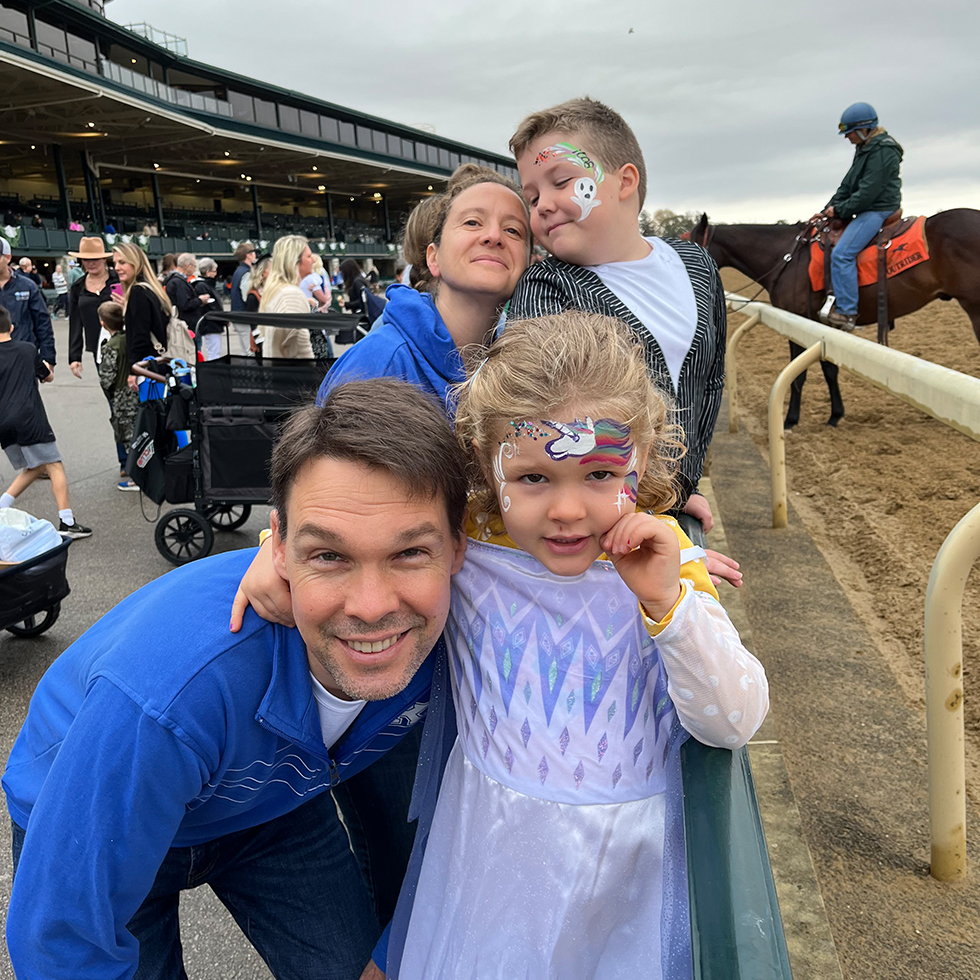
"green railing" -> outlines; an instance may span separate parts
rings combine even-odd
[[[791,980],[791,970],[747,750],[729,751],[706,746],[691,738],[681,749],[684,796],[684,811],[695,980]]]

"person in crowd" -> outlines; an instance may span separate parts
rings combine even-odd
[[[473,354],[474,369],[458,393],[455,434],[468,459],[471,493],[466,560],[455,578],[447,639],[451,662],[463,667],[448,671],[459,732],[445,747],[448,759],[433,814],[422,810],[416,850],[424,853],[419,880],[406,879],[401,906],[390,931],[397,937],[407,925],[403,951],[396,939],[388,950],[386,975],[404,980],[449,980],[492,973],[502,977],[682,977],[691,969],[679,747],[688,736],[730,750],[745,745],[768,713],[768,687],[763,667],[741,644],[709,578],[702,555],[666,511],[676,499],[675,477],[683,432],[669,421],[669,406],[647,372],[645,347],[618,319],[573,310],[557,316],[509,323],[498,341]],[[437,719],[442,695],[434,681],[430,710]],[[520,876],[518,901],[500,882]],[[421,771],[434,788],[440,779],[428,764]]]
[[[324,267],[321,257],[314,253],[311,273],[300,282],[300,288],[307,297],[316,312],[325,313],[329,311],[332,299],[332,293],[325,279]],[[332,341],[330,336],[321,331],[311,331],[310,339],[314,355],[318,360],[329,359],[334,357]]]
[[[35,264],[30,258],[25,256],[20,259],[18,263],[21,274],[32,281],[40,289],[43,285],[42,279],[36,268]]]
[[[105,235],[116,235],[116,230],[114,226],[111,222],[108,222],[105,227]]]
[[[261,303],[262,294],[271,264],[271,255],[265,255],[254,263],[248,281],[248,290],[245,300],[245,312],[258,314]],[[253,353],[261,352],[264,342],[264,333],[263,328],[256,326],[251,328],[251,333],[249,339],[249,350]]]
[[[243,312],[246,308],[246,299],[249,289],[249,280],[252,269],[256,261],[256,246],[251,241],[243,241],[237,247],[234,254],[236,259],[239,263],[232,277],[230,296],[230,309],[234,312]],[[242,324],[233,324],[240,343],[243,354],[249,354],[251,347],[251,331],[248,325]]]
[[[82,357],[83,347],[92,353],[94,361],[98,364],[99,339],[101,328],[98,313],[98,306],[122,295],[122,289],[115,271],[108,267],[107,261],[113,254],[107,250],[101,237],[82,237],[78,251],[68,253],[78,260],[83,272],[73,283],[69,292],[69,365],[72,372],[79,379],[83,374]]]
[[[440,409],[411,386],[384,379],[339,387],[322,408],[304,407],[291,419],[273,453],[271,475],[276,562],[297,601],[297,628],[287,629],[250,616],[237,636],[227,631],[227,608],[252,551],[234,551],[193,562],[142,587],[94,625],[64,652],[41,679],[2,778],[12,825],[15,872],[7,915],[7,948],[18,977],[78,978],[81,963],[90,976],[183,976],[178,918],[179,893],[206,882],[230,910],[275,976],[356,978],[381,930],[372,897],[398,887],[407,857],[379,859],[366,880],[350,846],[363,833],[359,822],[341,822],[333,796],[363,779],[421,730],[439,639],[448,613],[450,577],[463,560],[466,483],[461,452]],[[190,596],[208,596],[193,618],[165,616]],[[336,575],[329,549],[339,549],[361,574]],[[167,617],[165,630],[147,626]]]
[[[642,152],[632,131],[620,115],[598,101],[582,97],[530,115],[520,125],[510,141],[531,213],[533,237],[552,257],[532,265],[516,289],[507,318],[522,319],[554,314],[573,308],[622,318],[647,347],[650,374],[674,399],[684,425],[687,449],[681,468],[680,522],[698,546],[714,522],[707,500],[696,492],[722,398],[726,341],[726,304],[719,272],[707,252],[693,242],[642,237],[636,223],[646,193],[646,172]]]
[[[367,268],[365,272],[365,276],[371,288],[374,289],[378,286],[380,279],[380,275],[372,260],[366,260]]]
[[[298,284],[311,273],[313,266],[313,257],[306,237],[291,235],[279,238],[274,244],[269,271],[262,294],[259,312],[277,314],[310,313],[310,303]],[[275,358],[315,358],[308,330],[285,327],[265,326],[264,331],[263,356]]]
[[[161,284],[165,283],[176,268],[176,255],[172,253],[168,253],[163,256],[158,277]]]
[[[32,218],[32,227],[37,228],[44,228],[43,222],[39,214],[35,213]]]
[[[152,230],[149,223],[145,222],[143,226],[141,231],[141,235],[148,238],[152,235]]]
[[[84,225],[80,222],[74,219],[69,225],[69,231],[74,232],[84,232],[85,230]]]
[[[113,257],[115,269],[123,288],[121,303],[123,307],[128,356],[131,364],[155,357],[167,347],[169,321],[173,304],[157,279],[144,252],[137,245],[130,243],[119,243],[113,247]]]
[[[81,538],[91,536],[92,530],[76,521],[72,508],[64,466],[38,388],[38,381],[50,382],[54,379],[51,365],[42,356],[34,344],[13,339],[14,328],[8,310],[0,306],[0,443],[11,465],[18,474],[0,497],[0,509],[11,507],[19,496],[37,479],[46,474],[58,508],[59,520],[58,530],[64,537]]]
[[[406,262],[402,257],[396,261],[394,271],[394,278],[396,283],[401,283],[408,284],[407,280],[404,275],[408,267]]]
[[[197,345],[200,350],[200,339],[197,332],[197,324],[205,308],[211,301],[211,294],[205,290],[203,294],[199,294],[194,285],[198,268],[196,256],[191,253],[182,253],[177,257],[175,270],[162,283],[171,302],[177,309],[178,315],[187,325],[188,329],[194,333]]]
[[[197,264],[198,277],[192,283],[197,295],[208,300],[202,312],[220,311],[223,307],[217,292],[217,263],[212,257],[203,257]],[[213,360],[221,356],[222,338],[228,321],[210,321],[200,323],[200,332],[205,359]]]
[[[853,161],[839,188],[823,210],[812,218],[839,218],[848,223],[831,255],[831,278],[835,294],[835,303],[828,316],[828,324],[849,331],[857,326],[858,298],[857,258],[859,254],[878,234],[886,218],[901,207],[901,187],[900,168],[904,152],[902,146],[879,125],[876,111],[868,103],[855,103],[847,108],[841,116],[839,131],[855,148]]]
[[[66,318],[68,315],[68,295],[69,287],[68,282],[64,274],[62,265],[59,262],[55,267],[52,277],[52,283],[56,292],[56,297],[54,305],[51,312],[52,317],[56,317],[61,309],[64,309]]]
[[[76,259],[69,255],[63,260],[63,264],[66,265],[68,270],[67,275],[69,289],[72,287],[77,279],[82,277],[85,273]]]
[[[110,402],[112,427],[117,446],[125,449],[132,443],[134,422],[138,407],[137,393],[128,385],[131,368],[124,330],[124,313],[120,302],[108,301],[97,307],[101,325],[108,338],[102,341],[98,369],[100,385]],[[126,459],[123,455],[117,489],[124,491],[135,491],[140,489],[125,471]]]
[[[346,307],[351,313],[359,315],[366,315],[373,324],[383,312],[385,301],[373,292],[367,279],[355,259],[346,257],[340,265],[340,269],[347,298]]]
[[[13,323],[14,339],[33,344],[53,371],[56,360],[56,351],[52,322],[47,306],[39,289],[33,281],[11,267],[11,246],[5,239],[0,239],[0,305],[7,310]]]

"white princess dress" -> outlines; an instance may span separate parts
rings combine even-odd
[[[398,975],[399,980],[605,980],[690,977],[690,943],[678,749],[690,731],[707,743],[734,748],[748,740],[769,709],[763,667],[746,651],[717,599],[699,560],[699,590],[685,577],[683,596],[663,629],[640,616],[637,602],[608,561],[599,561],[577,578],[560,577],[520,550],[470,539],[464,569],[454,578],[452,607],[447,632],[458,735],[444,775],[422,865]]]

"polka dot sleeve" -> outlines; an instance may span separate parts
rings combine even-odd
[[[681,579],[684,593],[668,624],[656,637],[668,677],[668,690],[683,727],[700,741],[711,746],[733,749],[745,745],[762,724],[769,707],[768,684],[763,666],[743,645],[723,606],[712,596],[696,590],[689,580]]]

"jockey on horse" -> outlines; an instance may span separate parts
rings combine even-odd
[[[901,145],[879,126],[876,111],[868,104],[859,102],[848,107],[841,116],[839,130],[856,148],[851,166],[826,208],[811,219],[836,218],[848,223],[832,253],[831,264],[832,282],[836,298],[827,320],[829,325],[850,331],[856,327],[858,307],[858,287],[857,258],[862,249],[874,240],[887,218],[901,207],[901,180],[899,174],[903,153]]]

